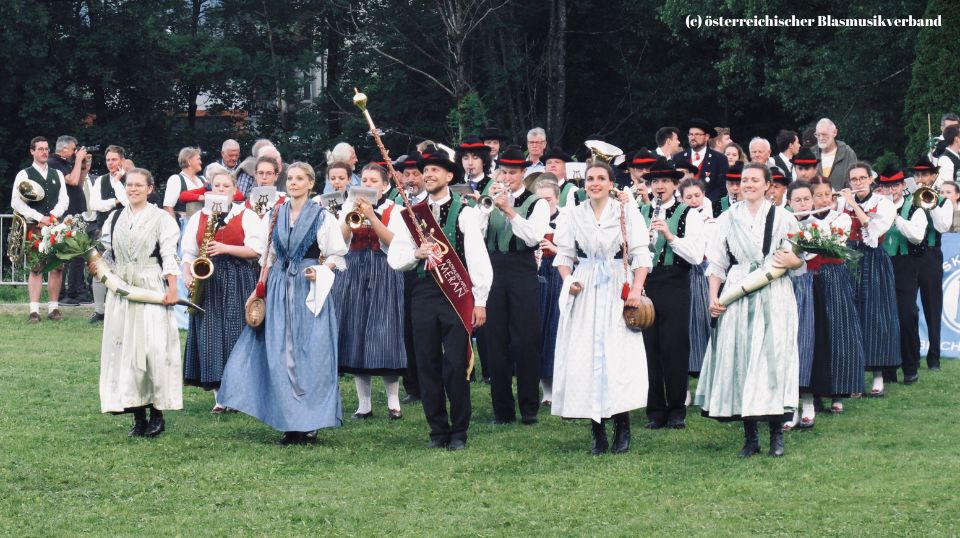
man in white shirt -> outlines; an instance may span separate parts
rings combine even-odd
[[[430,448],[444,448],[455,451],[465,448],[471,412],[470,387],[466,374],[467,359],[471,343],[464,324],[469,322],[473,328],[480,328],[486,321],[486,303],[492,280],[492,270],[478,222],[478,211],[451,195],[447,185],[463,173],[458,165],[435,152],[419,161],[418,168],[423,174],[430,209],[448,242],[469,273],[474,303],[472,320],[461,320],[435,278],[424,267],[436,244],[428,241],[418,247],[403,218],[390,218],[389,228],[394,234],[388,253],[388,262],[394,270],[418,272],[411,287],[411,303],[415,354],[423,408],[430,430]]]
[[[951,125],[944,130],[943,134],[946,145],[943,152],[937,161],[939,172],[934,186],[937,188],[945,181],[956,181],[957,177],[957,172],[960,171],[960,125]]]
[[[769,141],[760,137],[754,137],[749,144],[750,162],[762,164],[768,167],[768,168],[775,165],[771,156],[772,150]]]
[[[547,143],[546,132],[541,127],[536,127],[527,132],[527,145],[528,153],[527,158],[532,163],[528,167],[527,173],[538,171],[543,171],[544,166],[543,157],[547,147]]]
[[[69,200],[65,181],[62,173],[48,166],[50,151],[49,143],[45,137],[36,137],[31,140],[30,150],[33,160],[31,166],[19,171],[14,180],[11,206],[13,210],[27,221],[28,235],[38,234],[44,228],[57,222],[68,208]],[[28,279],[29,309],[28,322],[33,323],[40,323],[39,308],[43,282],[43,275],[31,268]],[[62,318],[59,308],[59,295],[62,284],[62,271],[58,269],[48,274],[48,319],[59,322]],[[33,200],[22,195],[20,188],[21,184],[29,180],[43,189],[44,196],[38,200]]]
[[[683,148],[680,138],[680,130],[675,127],[662,127],[656,132],[655,136],[657,147],[655,151],[656,154],[668,160],[672,159],[674,155],[681,152]]]
[[[779,154],[773,157],[774,165],[781,169],[791,180],[797,179],[792,160],[801,149],[801,145],[799,137],[795,131],[781,130],[778,134],[776,140],[776,144]]]

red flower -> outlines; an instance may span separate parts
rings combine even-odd
[[[52,246],[56,244],[56,239],[54,235],[51,235],[50,238],[50,245]]]
[[[33,234],[32,230],[28,230],[27,235],[27,239],[28,241],[32,241],[33,239]]]
[[[72,231],[67,231],[65,235],[65,237],[69,238],[70,237],[72,236]]]
[[[33,244],[34,250],[39,250],[40,242],[39,240],[35,240]]]
[[[816,228],[818,228],[818,224],[815,222],[813,223],[811,223],[811,227]]]
[[[842,237],[843,236],[846,234],[842,228],[838,228],[837,231],[838,235]]]
[[[794,235],[796,235],[792,233],[788,233],[787,236],[789,238],[793,238]]]

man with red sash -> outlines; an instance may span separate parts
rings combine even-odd
[[[465,449],[471,410],[469,376],[472,365],[471,335],[474,328],[482,326],[486,319],[486,303],[493,276],[489,258],[480,232],[478,210],[462,203],[459,196],[452,196],[447,186],[462,175],[462,169],[440,153],[431,153],[418,160],[417,168],[422,172],[428,199],[411,207],[416,217],[415,222],[408,209],[401,212],[402,219],[392,218],[388,227],[395,234],[388,253],[388,262],[393,269],[403,271],[416,270],[418,274],[410,290],[412,327],[421,398],[426,419],[431,428],[429,448]]]

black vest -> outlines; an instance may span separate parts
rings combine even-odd
[[[52,167],[48,166],[47,173],[45,177],[32,165],[24,170],[28,178],[40,185],[44,192],[44,196],[41,200],[34,202],[26,202],[26,205],[32,209],[46,216],[51,214],[52,210],[56,207],[59,197],[61,181],[57,170]]]

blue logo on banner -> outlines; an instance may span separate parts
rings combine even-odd
[[[942,239],[943,263],[944,274],[943,279],[943,309],[941,319],[941,337],[940,346],[942,357],[949,357],[960,358],[960,234],[951,233],[944,235]],[[918,296],[918,306],[920,310],[920,323],[921,353],[926,354],[930,345],[926,320],[924,316],[922,303]]]

